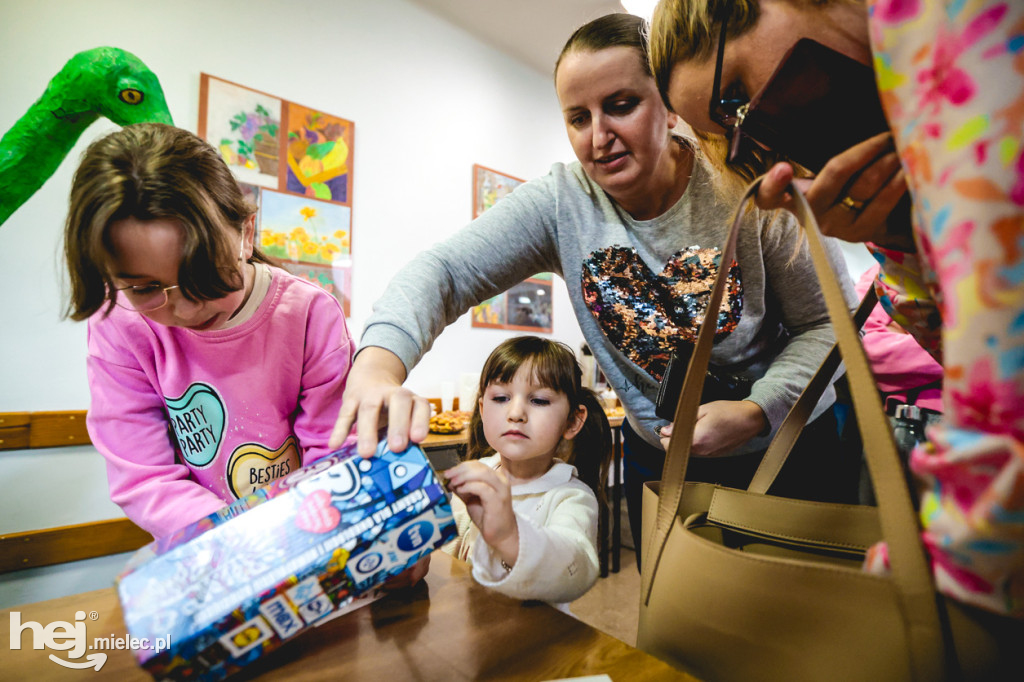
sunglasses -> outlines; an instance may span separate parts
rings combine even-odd
[[[709,103],[709,118],[726,129],[735,128],[734,137],[738,136],[739,128],[745,114],[745,106],[749,101],[744,98],[723,98],[721,94],[721,84],[725,44],[728,24],[728,20],[732,12],[733,2],[729,1],[725,4],[720,17],[721,26],[718,43],[716,65],[711,96]]]
[[[880,103],[873,68],[812,39],[801,38],[786,52],[766,83],[748,99],[744,93],[738,98],[727,85],[725,98],[721,93],[724,52],[728,24],[735,2],[728,0],[719,16],[720,28],[715,71],[709,109],[709,118],[723,128],[730,139],[728,163],[744,164],[748,152],[765,150],[777,158],[797,163],[813,173],[818,173],[832,157],[872,136],[888,130],[888,125]]]

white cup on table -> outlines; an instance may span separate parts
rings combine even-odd
[[[443,412],[451,411],[453,409],[453,405],[455,394],[455,385],[453,381],[441,381],[440,385],[441,403]]]
[[[460,375],[459,388],[459,410],[465,412],[472,413],[476,403],[479,378],[479,373],[463,373]]]

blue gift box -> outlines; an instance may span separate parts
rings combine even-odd
[[[150,648],[135,651],[139,663],[158,679],[220,680],[330,615],[455,537],[456,531],[447,495],[422,450],[414,445],[402,453],[392,453],[382,441],[374,458],[360,459],[352,445],[291,474],[201,520],[139,550],[116,581],[128,635],[148,643]],[[158,652],[152,644],[164,644]]]

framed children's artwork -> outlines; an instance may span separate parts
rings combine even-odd
[[[284,170],[284,190],[328,201],[350,204],[352,181],[351,169],[354,132],[354,125],[351,121],[317,111],[289,101],[286,105],[285,130],[286,166]]]
[[[352,254],[351,249],[354,123],[202,72],[200,83],[200,106],[197,134],[217,149],[237,179],[245,197],[258,207],[258,244],[262,252],[282,268],[317,285],[334,295],[342,304],[347,316],[350,312]]]
[[[472,215],[474,219],[524,182],[523,180],[474,163],[473,170],[473,211]]]
[[[552,333],[552,273],[540,273],[517,284],[505,292],[488,300],[473,308],[472,313],[472,327],[493,328],[544,333]]]
[[[281,267],[291,273],[315,284],[334,296],[342,305],[346,317],[351,316],[351,260],[338,260],[331,266],[285,261],[279,261]]]
[[[552,273],[539,273],[516,285],[505,292],[489,299],[474,307],[471,312],[471,327],[494,328],[548,333],[552,332]],[[480,165],[473,164],[473,215],[474,219],[526,181]]]
[[[202,72],[200,83],[200,112],[197,133],[218,150],[240,184],[286,192],[352,207],[354,122],[207,74]]]
[[[238,184],[245,199],[257,207],[258,210],[260,204],[260,187],[249,183],[239,182]]]
[[[329,266],[351,260],[350,235],[351,207],[303,196],[264,189],[261,193],[258,243],[263,253],[277,261]]]
[[[279,188],[280,136],[283,102],[280,98],[203,73],[200,82],[200,107],[197,134],[218,150],[233,173],[240,182],[264,187]]]

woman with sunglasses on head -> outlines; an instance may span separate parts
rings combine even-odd
[[[912,451],[910,467],[924,485],[921,500],[924,542],[931,555],[938,590],[957,599],[1000,614],[1024,618],[1024,395],[1024,253],[1021,248],[1024,231],[1024,80],[1021,57],[1024,40],[1024,3],[1002,0],[955,3],[886,0],[817,2],[793,0],[662,0],[651,24],[651,61],[662,95],[676,113],[711,140],[744,128],[745,103],[761,90],[788,49],[805,37],[875,69],[880,97],[891,130],[836,154],[816,175],[799,181],[825,232],[852,241],[867,241],[883,272],[875,288],[886,307],[944,366],[944,421],[927,429],[928,441]],[[774,163],[765,148],[752,147],[746,158],[747,176],[767,172],[758,197],[761,206],[789,206],[787,187],[800,169],[789,163]],[[912,236],[894,208],[907,191],[913,203]],[[884,551],[870,553],[867,568],[884,571]]]
[[[522,185],[456,235],[418,257],[394,278],[366,324],[332,442],[339,442],[356,423],[360,452],[369,457],[377,438],[378,418],[387,415],[390,446],[395,450],[427,436],[428,402],[401,387],[406,376],[444,327],[474,305],[538,272],[553,271],[564,277],[580,327],[600,367],[625,407],[626,496],[634,538],[639,539],[642,483],[660,478],[669,423],[655,415],[655,402],[670,354],[691,350],[714,279],[735,201],[716,181],[716,175],[692,143],[675,132],[677,117],[666,110],[648,68],[643,20],[628,14],[611,14],[584,25],[571,36],[556,64],[555,85],[569,139],[578,162],[554,165],[548,175]],[[740,240],[727,298],[717,316],[719,338],[711,358],[731,392],[701,406],[695,435],[690,477],[746,486],[771,436],[835,340],[796,222],[788,214],[754,211],[747,215]],[[857,462],[838,464],[832,389],[813,413],[816,420],[773,491],[817,497],[856,499]],[[830,255],[853,300],[853,290],[837,245],[830,244]]]
[[[354,348],[339,301],[317,286],[272,266],[253,244],[256,208],[247,201],[218,152],[192,133],[162,124],[137,124],[113,132],[88,146],[73,180],[65,237],[65,251],[71,285],[70,318],[88,321],[88,374],[91,396],[87,424],[91,440],[107,461],[110,495],[132,521],[158,538],[168,535],[304,465],[331,453],[327,446]]]

